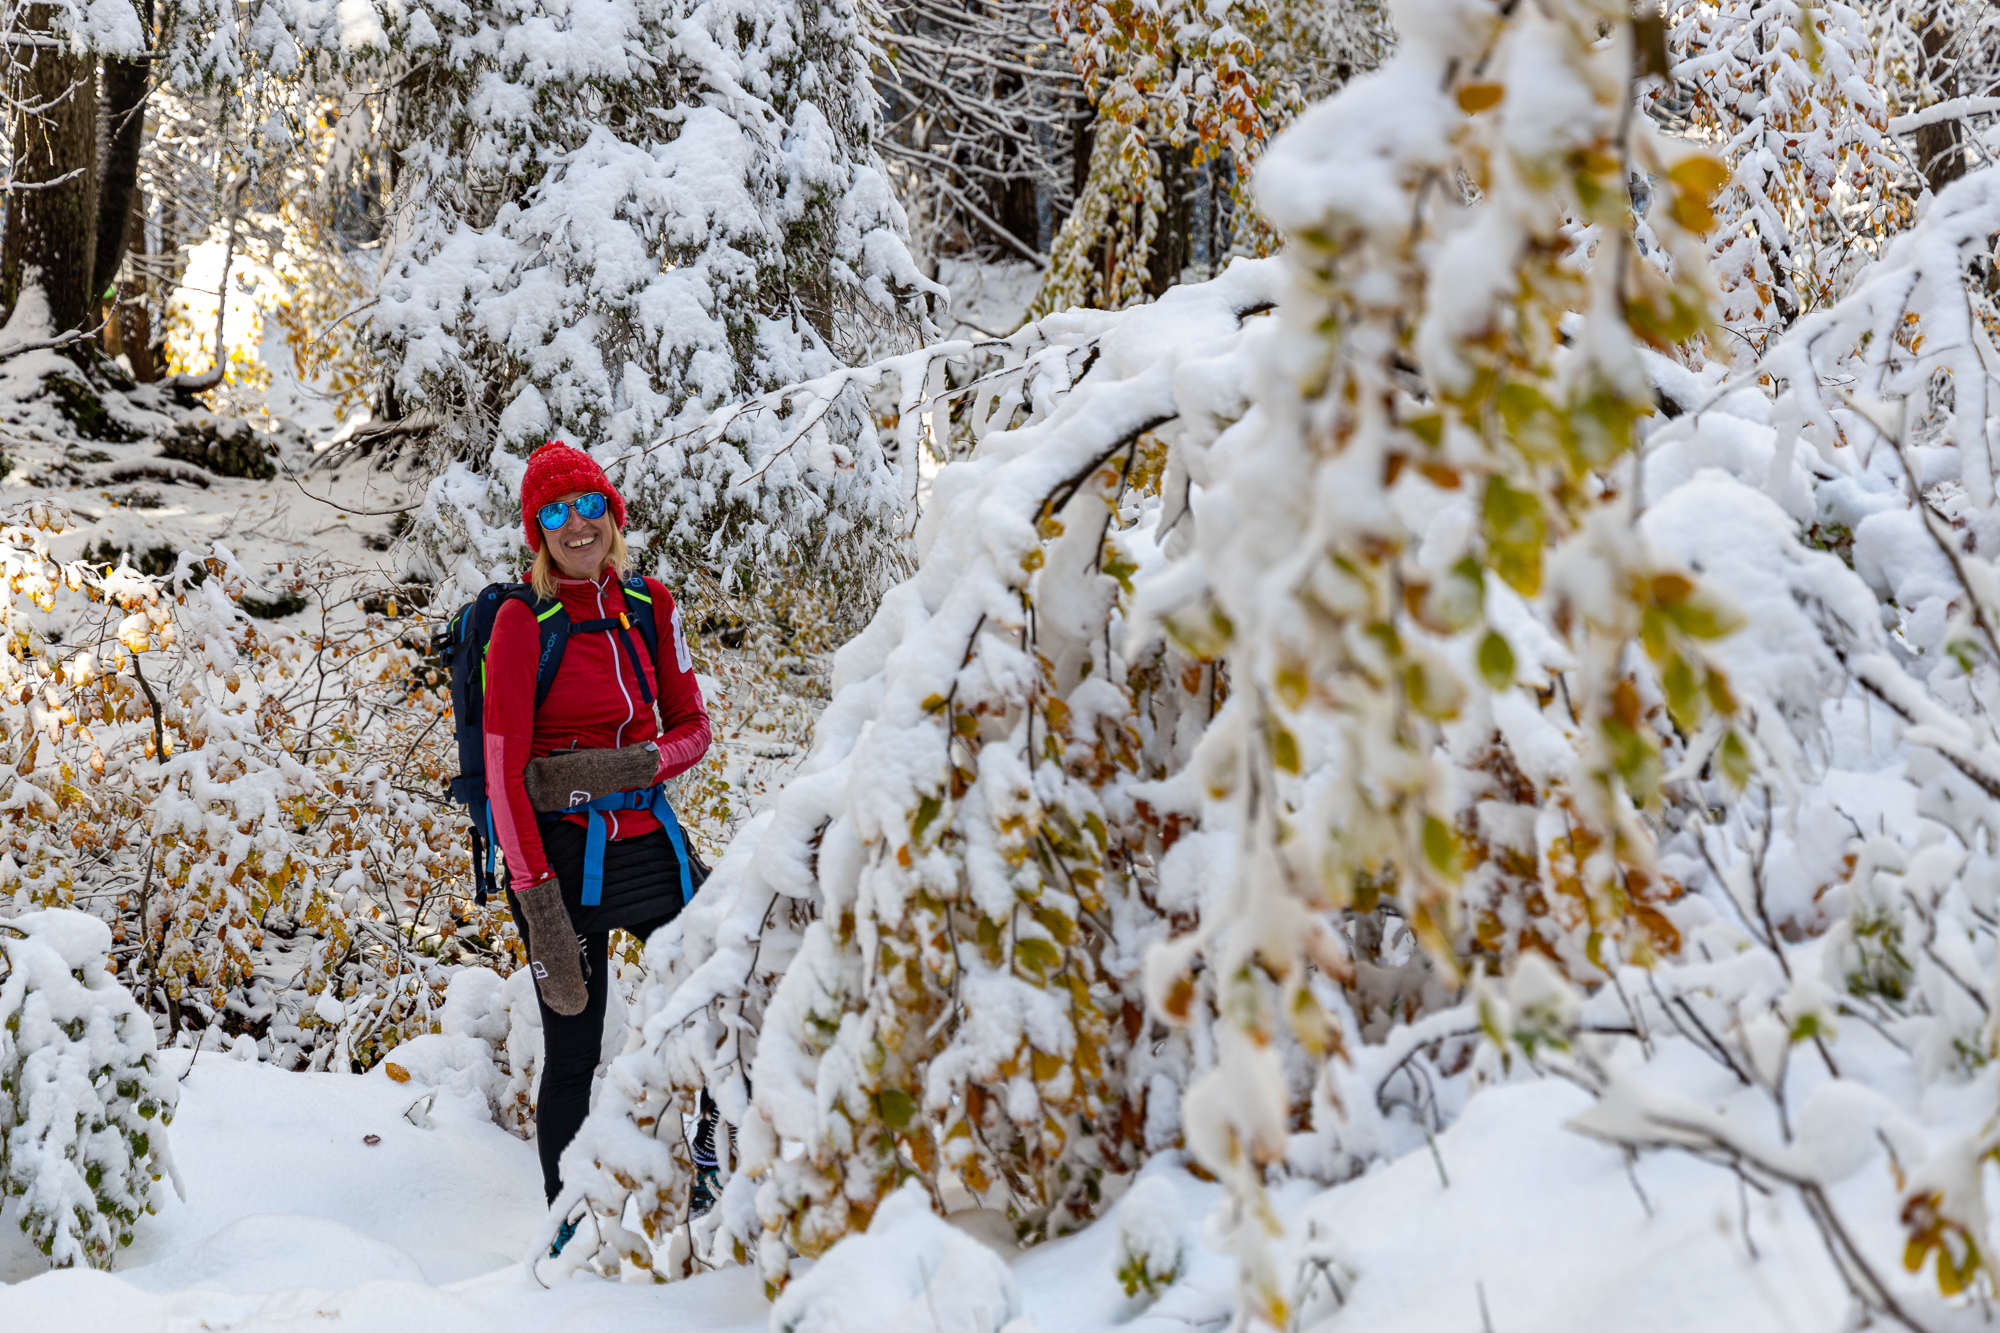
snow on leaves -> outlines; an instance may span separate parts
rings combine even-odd
[[[159,1069],[152,1021],[107,967],[113,935],[101,921],[78,911],[45,911],[0,921],[0,1198],[15,1198],[22,1229],[55,1266],[109,1268],[141,1215],[154,1212],[153,1187],[165,1174],[180,1188],[166,1140],[179,1086]]]
[[[793,1251],[815,1255],[861,1224],[911,1170],[932,1189],[964,1189],[1040,1235],[1072,1228],[1103,1206],[1102,1175],[1128,1172],[1172,1140],[1191,1043],[1146,1016],[1140,969],[1146,943],[1189,921],[1190,904],[1153,892],[1151,864],[1186,826],[1148,803],[1144,783],[1180,763],[1220,692],[1200,664],[1153,637],[1131,640],[1124,612],[1142,570],[1158,568],[1162,487],[1187,484],[1163,470],[1169,430],[1213,432],[1241,372],[1209,376],[1221,396],[1181,386],[1180,376],[1238,339],[1240,320],[1268,302],[1272,269],[1245,264],[1214,285],[1184,289],[1139,312],[1054,316],[986,352],[999,362],[968,395],[978,450],[937,474],[915,533],[922,564],[835,660],[835,698],[820,721],[814,752],[770,813],[740,836],[691,910],[652,943],[642,1020],[574,1154],[600,1167],[573,1191],[616,1218],[634,1193],[655,1247],[680,1223],[687,1159],[671,1128],[705,1082],[738,1132],[740,1154],[720,1207],[695,1232],[699,1258],[757,1255],[770,1282],[783,1282]],[[906,395],[931,380],[922,356],[896,362]],[[950,410],[950,400],[907,396],[905,420]],[[655,1263],[636,1242],[622,1259]]]
[[[65,513],[36,504],[0,521],[0,747],[0,887],[17,911],[70,905],[109,869],[121,879],[92,906],[110,918],[125,979],[177,1032],[220,1024],[269,1039],[273,1056],[322,1068],[368,1062],[403,1036],[428,1029],[448,977],[445,961],[467,949],[509,965],[499,906],[469,910],[457,893],[470,871],[463,825],[424,789],[437,790],[450,742],[436,724],[446,706],[395,618],[361,615],[315,632],[263,631],[234,604],[249,589],[226,549],[205,562],[184,554],[170,576],[51,558],[45,535],[70,526]],[[329,615],[367,595],[324,570],[300,571],[285,594],[324,599]],[[50,642],[44,617],[60,608],[66,621],[61,643]],[[290,955],[291,975],[272,975],[272,955]]]
[[[1803,5],[1792,0],[1750,0],[1724,5],[1688,4],[1671,8],[1671,78],[1646,89],[1641,102],[1658,117],[1711,146],[1731,167],[1712,226],[1690,214],[1693,229],[1710,235],[1709,256],[1723,296],[1716,317],[1738,337],[1718,354],[1748,361],[1769,345],[1769,336],[1840,296],[1851,278],[1909,218],[1901,150],[1886,134],[1889,113],[1871,44],[1870,17],[1845,3]]]

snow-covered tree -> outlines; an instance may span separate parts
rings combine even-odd
[[[522,453],[555,436],[595,450],[626,493],[642,546],[727,570],[800,552],[852,571],[883,559],[898,496],[895,462],[882,454],[866,404],[845,401],[806,424],[778,409],[738,418],[725,433],[699,430],[712,411],[745,396],[810,378],[914,331],[926,282],[902,243],[903,217],[873,152],[875,106],[856,9],[846,0],[777,5],[763,0],[565,0],[545,5],[400,10],[383,39],[408,66],[394,123],[405,138],[396,190],[394,246],[371,317],[406,426],[424,425],[442,442],[442,454],[491,474],[492,494],[449,479],[437,494],[443,510],[465,528],[480,568],[510,563],[518,547],[512,500]],[[786,448],[801,429],[811,434],[806,450]]]
[[[1803,5],[1791,0],[1746,0],[1718,5],[1694,3],[1674,7],[1668,40],[1671,78],[1645,93],[1649,108],[1722,156],[1731,168],[1730,186],[1719,201],[1709,254],[1723,296],[1717,315],[1733,346],[1720,353],[1733,359],[1754,360],[1773,334],[1792,325],[1803,313],[1829,305],[1889,236],[1909,223],[1911,173],[1888,129],[1888,110],[1865,15],[1846,4]]]
[[[1890,101],[1891,131],[1909,143],[1908,160],[1934,192],[1968,172],[1994,160],[1983,140],[1997,109],[1993,93],[2000,85],[2000,33],[1981,6],[1948,0],[1889,0],[1864,7],[1877,53],[1878,76]]]
[[[1308,102],[1318,100],[1384,60],[1392,42],[1387,10],[1376,0],[1347,0],[1324,4],[1276,0],[1225,6],[1057,3],[1053,13],[1095,112],[1077,164],[1075,205],[1051,246],[1050,265],[1032,308],[1040,313],[1076,305],[1117,308],[1165,290],[1199,259],[1213,277],[1231,254],[1267,254],[1277,238],[1255,210],[1247,185],[1266,141]]]
[[[864,6],[872,40],[883,54],[878,77],[885,101],[880,149],[892,165],[918,253],[933,265],[943,250],[1021,256],[1040,263],[1044,236],[1068,214],[1073,194],[1072,160],[1081,134],[1089,123],[1088,106],[1046,4],[1038,0],[986,0],[960,7],[941,7],[924,0],[879,0]]]
[[[74,911],[45,911],[0,921],[0,1199],[14,1198],[21,1228],[56,1267],[110,1267],[119,1248],[130,1242],[139,1216],[154,1212],[153,1185],[174,1172],[166,1132],[178,1099],[178,1085],[158,1068],[152,1021],[110,971],[111,930],[94,916]]]
[[[1050,266],[1032,307],[1037,314],[1079,305],[1113,309],[1132,304],[1177,279],[1182,258],[1163,276],[1151,274],[1162,215],[1170,204],[1163,151],[1185,153],[1187,168],[1205,168],[1219,181],[1226,180],[1237,212],[1229,229],[1210,216],[1211,245],[1226,253],[1245,238],[1252,253],[1268,252],[1270,236],[1245,214],[1243,184],[1266,141],[1300,106],[1299,72],[1278,66],[1259,43],[1268,14],[1260,5],[1063,3],[1054,5],[1057,23],[1097,113],[1072,211],[1051,246]],[[1277,33],[1289,54],[1307,46],[1315,28],[1292,21]],[[1296,19],[1290,6],[1280,6],[1280,17]]]
[[[6,131],[10,183],[4,242],[0,249],[0,301],[12,307],[28,286],[40,286],[59,331],[78,329],[93,323],[101,285],[94,284],[99,246],[99,188],[102,183],[98,58],[108,57],[104,91],[111,104],[101,109],[122,119],[130,113],[131,75],[152,41],[149,26],[126,0],[87,4],[56,2],[10,6],[4,18],[6,37],[0,70],[7,92]],[[114,256],[124,240],[123,216],[117,216],[104,247]],[[128,159],[118,179],[129,196],[130,180]]]

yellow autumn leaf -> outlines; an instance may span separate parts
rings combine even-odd
[[[1680,189],[1700,196],[1704,199],[1710,198],[1730,181],[1731,173],[1727,165],[1717,158],[1704,154],[1696,153],[1684,159],[1668,171],[1668,180]]]
[[[1505,96],[1505,87],[1499,83],[1483,82],[1464,85],[1457,93],[1458,105],[1468,114],[1477,114],[1498,104]]]

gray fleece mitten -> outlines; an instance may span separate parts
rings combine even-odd
[[[559,752],[528,762],[523,781],[532,806],[540,813],[563,810],[615,792],[651,787],[661,758],[655,741],[613,749],[578,749]]]
[[[528,928],[527,942],[531,972],[543,1000],[558,1014],[571,1017],[583,1011],[589,999],[582,967],[581,949],[563,899],[559,881],[551,877],[524,890],[514,890],[515,901]]]

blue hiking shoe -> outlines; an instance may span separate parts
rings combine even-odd
[[[575,1235],[577,1230],[577,1221],[565,1221],[558,1230],[552,1242],[549,1252],[549,1257],[557,1257]]]
[[[690,1199],[690,1219],[698,1218],[709,1212],[715,1204],[720,1189],[718,1168],[713,1166],[697,1168]]]

